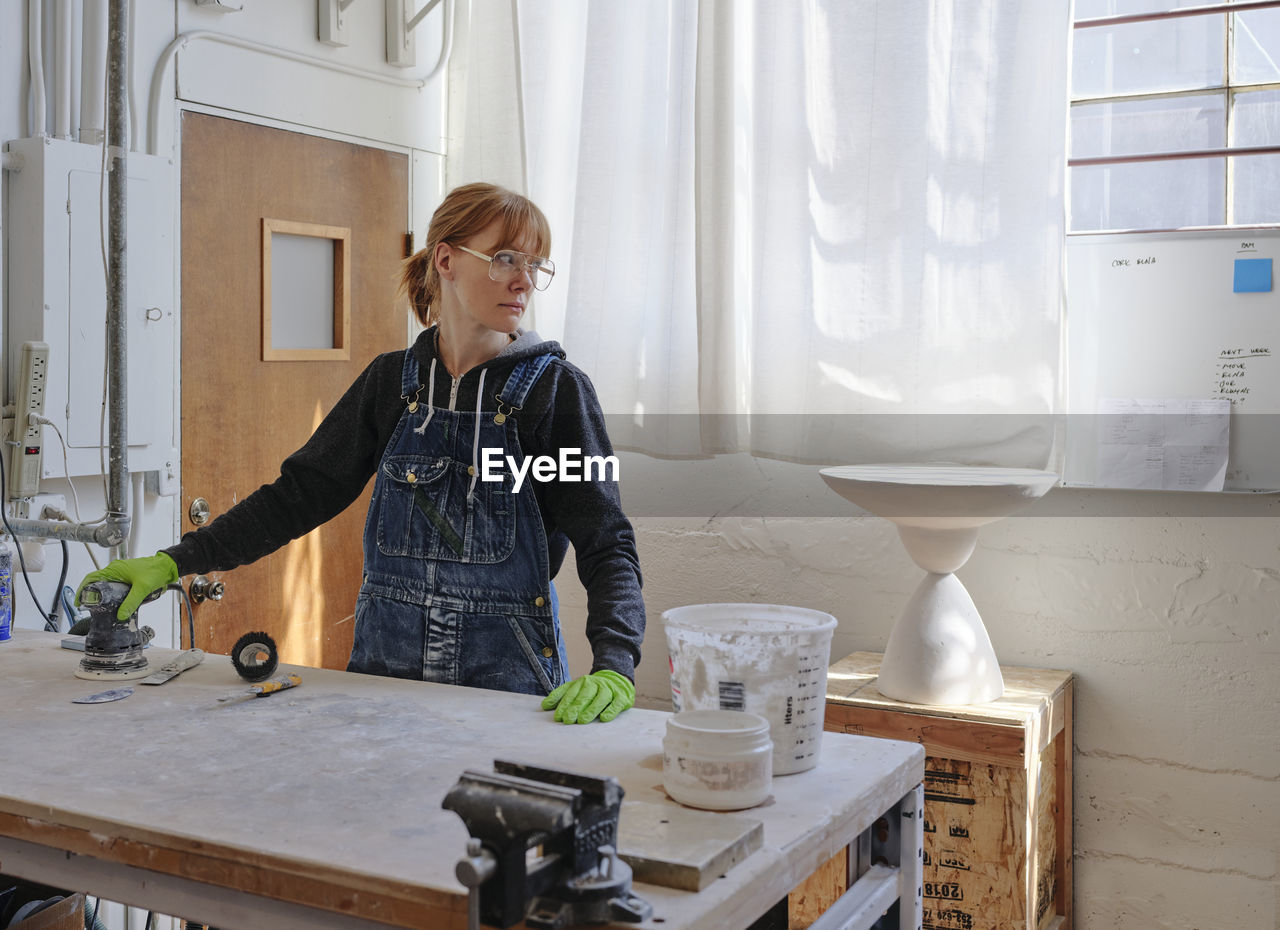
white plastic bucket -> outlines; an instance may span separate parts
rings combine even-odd
[[[791,606],[724,603],[676,607],[663,613],[669,655],[673,706],[676,712],[687,710],[734,710],[757,714],[769,721],[773,750],[773,775],[801,772],[817,764],[822,737],[831,636],[838,622],[830,614]]]

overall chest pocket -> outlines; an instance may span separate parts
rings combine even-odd
[[[516,530],[516,503],[511,476],[505,474],[501,482],[476,481],[474,493],[467,497],[471,482],[467,464],[453,459],[404,455],[385,458],[380,469],[378,548],[383,554],[475,563],[493,563],[505,560],[514,550]]]

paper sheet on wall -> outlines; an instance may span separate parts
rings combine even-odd
[[[1229,442],[1230,401],[1224,398],[1204,399],[1121,399],[1105,398],[1099,401],[1098,458],[1098,485],[1106,487],[1177,490],[1220,491],[1224,488]]]

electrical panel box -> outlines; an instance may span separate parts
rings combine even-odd
[[[102,147],[44,137],[8,141],[5,149],[20,156],[20,169],[8,171],[8,243],[7,400],[21,393],[23,344],[38,341],[49,345],[43,415],[56,424],[68,447],[65,467],[57,436],[45,426],[41,477],[62,477],[66,468],[73,477],[105,473],[108,420],[104,414],[107,288],[106,275],[109,169]],[[175,359],[177,348],[175,273],[176,184],[171,159],[130,152],[126,159],[126,316],[128,469],[133,472],[164,469],[174,454]]]

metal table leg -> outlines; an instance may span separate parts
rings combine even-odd
[[[922,894],[923,859],[923,785],[917,785],[849,846],[849,888],[809,929],[811,930],[921,930],[923,917]]]

